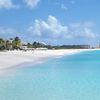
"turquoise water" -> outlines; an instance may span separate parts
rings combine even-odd
[[[51,59],[50,59],[46,62],[45,62],[40,65],[35,65],[28,67],[16,68],[9,71],[4,77],[0,77],[0,100],[100,100],[100,51],[93,51],[89,52],[84,52],[82,53],[69,56],[65,56],[61,58]]]

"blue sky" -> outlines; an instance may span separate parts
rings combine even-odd
[[[100,43],[100,28],[99,30],[100,22],[100,0],[0,0],[0,37],[6,38],[7,39],[11,37],[19,36],[24,41],[28,42],[36,41],[45,42],[51,44],[96,44]]]

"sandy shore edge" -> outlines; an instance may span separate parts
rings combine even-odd
[[[66,50],[66,49],[64,50],[42,50],[28,51],[27,52],[21,51],[12,51],[0,52],[0,70],[11,68],[15,66],[20,65],[26,63],[26,64],[30,63],[34,63],[38,62],[37,63],[41,61],[43,59],[45,59],[51,57],[57,57],[67,55],[65,56],[74,54],[79,53],[85,51],[89,51],[98,50],[100,49],[70,49]]]

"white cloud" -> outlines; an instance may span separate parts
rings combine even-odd
[[[58,2],[57,2],[54,4],[60,7],[60,8],[64,10],[68,10],[68,9],[67,5],[66,5],[62,3],[62,4]]]
[[[75,37],[78,38],[97,38],[99,35],[97,33],[93,32],[94,23],[90,22],[84,22],[82,23],[74,23],[69,25],[70,34],[75,38]]]
[[[0,27],[0,34],[8,34],[11,33],[9,34],[15,33],[15,30],[11,28],[8,28]]]
[[[84,32],[87,38],[96,38],[98,35],[96,33],[92,32],[92,30],[88,28],[86,28],[85,27]]]
[[[65,10],[68,10],[68,7],[66,5],[62,4],[61,3],[61,8]]]
[[[47,20],[48,21],[38,20],[39,19],[35,20],[35,21],[33,25],[32,25],[28,28],[28,32],[34,37],[34,36],[37,37],[42,38],[57,39],[71,39],[75,38],[73,39],[82,38],[90,39],[97,38],[99,35],[97,33],[93,32],[93,30],[94,24],[91,22],[90,22],[74,23],[66,26],[61,24],[61,23],[58,19],[53,16],[49,16]]]
[[[0,27],[0,37],[5,37],[5,38],[9,37],[9,38],[17,36],[21,36],[22,34],[16,31],[15,29],[6,27]]]
[[[34,24],[33,25],[29,27],[28,32],[34,35],[35,36],[41,37],[44,38],[59,38],[64,37],[68,30],[68,27],[63,25],[53,16],[49,16],[47,21],[39,20],[35,20]]]
[[[35,8],[38,4],[40,1],[41,0],[24,0],[24,1],[27,5],[28,6],[31,8]]]
[[[14,4],[12,1],[13,0],[0,0],[0,8],[10,9],[11,8],[19,8],[19,6]]]

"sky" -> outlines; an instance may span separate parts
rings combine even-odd
[[[30,42],[36,41],[40,42],[44,42],[48,44],[58,45],[65,44],[65,45],[72,44],[70,45],[77,44],[99,44],[100,42],[100,27],[99,29],[100,23],[100,0],[0,0],[0,37],[3,38],[7,39],[12,38],[17,36],[21,38],[23,41]]]

